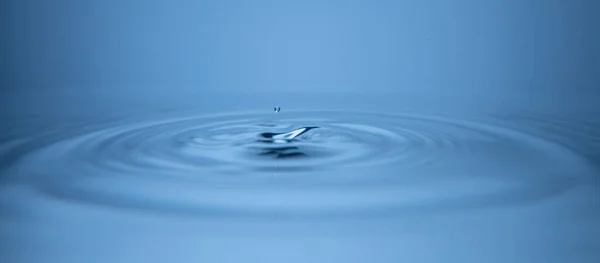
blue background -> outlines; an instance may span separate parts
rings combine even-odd
[[[540,140],[565,148],[564,153],[576,152],[596,169],[600,166],[600,52],[600,0],[511,0],[317,1],[209,0],[205,1],[77,0],[0,0],[0,162],[0,170],[21,156],[24,162],[12,168],[45,169],[27,161],[56,138],[66,137],[56,145],[77,148],[69,142],[70,134],[94,129],[84,124],[118,120],[125,122],[139,112],[180,116],[188,109],[203,114],[253,110],[272,114],[273,106],[282,106],[281,116],[290,110],[323,110],[334,109],[400,113],[417,112],[426,116],[453,112],[462,117],[490,113],[526,134],[538,134]],[[57,177],[49,186],[72,186],[79,173],[42,179],[26,173],[26,184],[8,183],[13,175],[1,176],[0,203],[0,258],[7,262],[145,262],[244,262],[264,255],[276,262],[598,262],[599,210],[597,177],[593,173],[569,192],[559,198],[552,196],[534,203],[448,215],[445,207],[438,216],[424,217],[384,218],[372,221],[297,222],[174,217],[82,205],[77,198],[58,199],[34,187]],[[524,158],[523,170],[551,169],[553,164],[527,164]],[[459,182],[454,190],[475,191],[480,185]],[[64,158],[59,151],[57,158],[65,164],[84,165],[88,163]],[[554,186],[555,181],[542,177],[539,190]],[[142,188],[147,185],[124,185],[123,189]],[[158,195],[166,189],[145,189]],[[557,158],[557,167],[570,161]],[[568,180],[557,189],[572,187]],[[104,161],[89,153],[94,162]]]
[[[218,91],[235,92],[285,92],[296,91],[319,92],[423,92],[427,94],[463,92],[495,92],[507,90],[525,90],[544,93],[557,91],[598,89],[600,80],[597,26],[600,22],[599,1],[530,0],[478,1],[474,0],[370,1],[230,1],[134,1],[16,0],[2,2],[2,69],[3,89],[101,90],[118,93],[127,92],[173,93]]]

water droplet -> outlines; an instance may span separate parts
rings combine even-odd
[[[275,106],[277,107],[274,107],[274,111],[277,113],[280,112],[281,108],[279,106]]]

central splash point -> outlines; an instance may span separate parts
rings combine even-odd
[[[257,141],[263,143],[276,144],[287,144],[291,143],[299,136],[313,129],[320,128],[315,126],[316,127],[304,127],[293,130],[288,132],[278,133],[261,133],[259,136],[263,138]],[[264,156],[272,156],[279,159],[286,158],[290,158],[305,157],[309,155],[301,151],[299,147],[295,146],[280,146],[278,147],[267,147],[263,148],[259,155]]]
[[[313,129],[320,128],[315,126],[316,127],[304,127],[296,129],[292,131],[281,133],[261,133],[260,136],[265,139],[258,140],[261,142],[270,143],[288,143],[292,142],[295,138]]]

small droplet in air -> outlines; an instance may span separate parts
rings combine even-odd
[[[277,107],[274,107],[274,112],[278,113],[278,111],[279,113],[281,109],[278,105]]]

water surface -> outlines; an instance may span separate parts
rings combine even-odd
[[[13,98],[26,98],[37,107],[11,103],[4,112],[5,123],[0,134],[2,160],[0,184],[1,232],[11,243],[2,250],[17,262],[38,262],[48,256],[67,262],[147,262],[151,254],[180,262],[241,262],[245,256],[269,251],[279,260],[303,262],[401,261],[436,262],[450,254],[458,262],[560,262],[580,258],[582,263],[597,256],[599,176],[600,122],[591,103],[556,109],[551,98],[539,99],[532,105],[511,98],[487,100],[430,99],[413,95],[380,96],[350,95],[333,99],[308,94],[298,95],[286,106],[286,100],[274,95],[253,96],[215,95],[186,99],[141,102],[128,97],[92,96],[82,101],[52,101],[21,94]],[[39,254],[26,254],[28,246],[40,246]],[[55,107],[64,102],[78,105]],[[301,254],[299,247],[314,252]],[[155,248],[161,252],[146,253]]]

